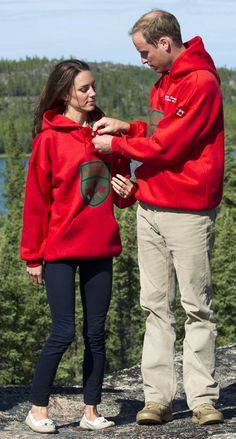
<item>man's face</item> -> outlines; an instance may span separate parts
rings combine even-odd
[[[167,50],[167,46],[165,43],[165,39],[163,38],[160,39],[155,46],[151,44],[147,43],[141,32],[137,32],[132,35],[132,39],[135,46],[137,50],[140,54],[142,64],[147,64],[151,68],[157,72],[162,73],[170,69],[170,57]]]

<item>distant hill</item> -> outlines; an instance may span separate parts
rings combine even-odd
[[[31,130],[33,109],[38,97],[41,93],[49,73],[53,65],[60,60],[55,59],[39,58],[27,58],[19,61],[0,59],[0,123],[1,127],[0,136],[0,153],[3,153],[5,149],[6,135],[9,122],[13,120],[17,130],[19,143],[23,147],[25,151],[29,151],[31,142]],[[94,62],[90,62],[90,66],[96,80],[97,98],[97,103],[103,110],[107,114],[113,117],[123,118],[129,120],[144,119],[148,119],[149,111],[149,95],[152,84],[159,78],[152,70],[145,67],[117,64],[106,62],[98,63]],[[220,68],[219,73],[222,83],[222,89],[224,97],[225,105],[233,105],[236,101],[236,70],[231,70],[224,68]]]

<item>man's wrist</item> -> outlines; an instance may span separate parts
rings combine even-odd
[[[128,122],[123,121],[121,130],[123,134],[124,133],[128,133],[128,132],[130,128],[130,123]]]

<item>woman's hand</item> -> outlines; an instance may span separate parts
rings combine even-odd
[[[123,133],[125,133],[129,131],[130,125],[129,123],[121,120],[106,117],[102,117],[102,118],[95,122],[93,126],[93,130],[94,132],[100,134],[98,135],[106,134],[110,134],[121,131]]]
[[[113,177],[111,181],[112,186],[115,192],[121,196],[123,198],[129,198],[134,192],[135,186],[132,182],[132,181],[123,176],[119,174],[115,174],[117,175]]]
[[[42,284],[43,282],[43,269],[42,265],[39,265],[35,267],[31,267],[27,266],[26,270],[28,274],[31,281],[35,284]]]

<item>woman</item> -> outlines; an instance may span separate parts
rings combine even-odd
[[[41,283],[44,278],[52,319],[52,328],[51,333],[40,355],[32,384],[31,397],[32,407],[26,419],[26,423],[32,430],[42,433],[53,433],[57,430],[54,422],[48,418],[48,404],[51,388],[61,357],[74,338],[75,322],[75,274],[78,266],[80,277],[80,290],[83,309],[83,334],[85,347],[83,367],[84,413],[80,426],[92,430],[101,429],[113,426],[114,422],[98,415],[97,406],[100,403],[105,360],[105,322],[111,296],[112,274],[112,257],[121,254],[121,245],[118,226],[113,213],[113,202],[121,208],[134,204],[135,186],[129,181],[130,173],[129,161],[120,157],[109,154],[105,156],[96,151],[92,143],[92,122],[99,119],[103,114],[96,106],[95,81],[86,62],[71,59],[60,62],[54,68],[49,77],[35,114],[33,148],[27,177],[21,245],[21,258],[27,262],[27,271],[30,278],[34,283]],[[112,176],[114,191],[110,187]]]

